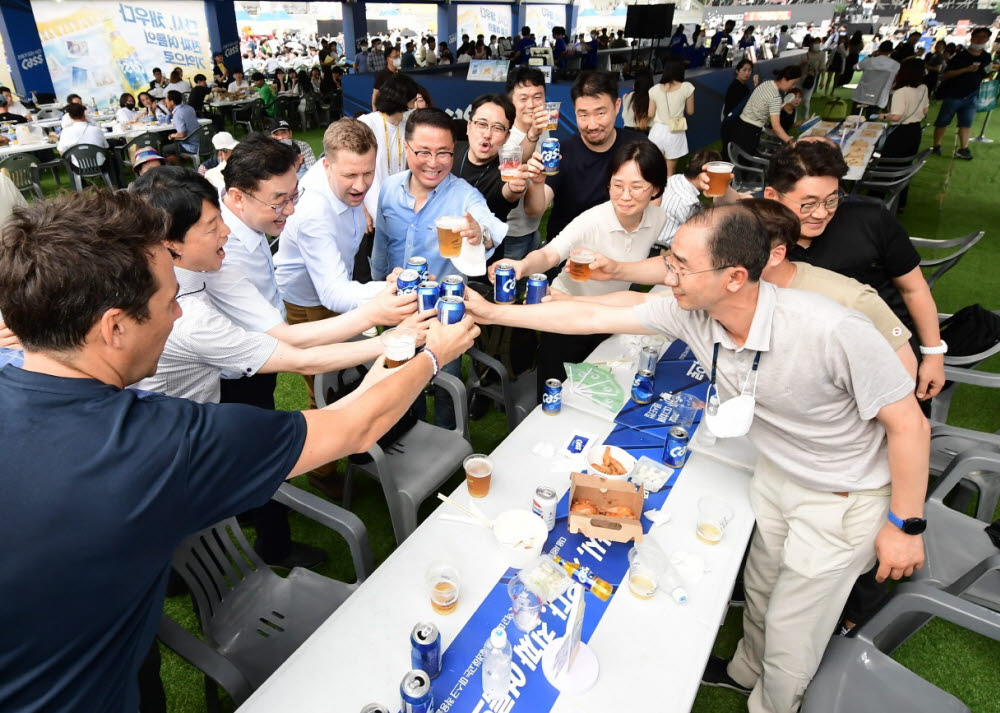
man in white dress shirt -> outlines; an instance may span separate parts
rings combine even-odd
[[[99,126],[88,122],[86,114],[86,107],[81,104],[68,104],[67,113],[71,120],[70,125],[62,131],[57,146],[58,151],[63,154],[72,147],[81,144],[95,145],[107,149],[108,144],[103,131]],[[102,154],[97,157],[98,164],[103,165],[106,157]],[[76,159],[73,159],[74,165],[77,165]]]

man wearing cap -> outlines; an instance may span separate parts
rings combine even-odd
[[[165,159],[157,151],[154,147],[144,147],[136,150],[132,163],[132,167],[134,174],[138,177],[153,167],[165,165]]]
[[[215,161],[215,165],[207,168],[204,174],[205,178],[219,190],[225,189],[225,182],[222,173],[233,150],[240,143],[228,132],[221,132],[213,137],[213,145],[216,150],[216,156],[209,161]],[[208,162],[207,161],[201,166],[205,166]]]
[[[271,137],[295,148],[301,156],[297,170],[297,175],[301,179],[305,174],[317,161],[313,150],[309,144],[304,141],[294,139],[290,123],[283,119],[273,118],[269,122],[268,127]]]

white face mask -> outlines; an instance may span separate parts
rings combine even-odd
[[[401,67],[401,58],[393,58],[392,61],[392,65],[397,69]]]
[[[719,347],[717,342],[714,353],[710,392],[703,419],[710,432],[719,438],[733,438],[745,435],[749,430],[753,422],[755,405],[755,394],[757,382],[757,370],[761,352],[756,353],[751,369],[744,382],[741,394],[724,402],[720,402],[715,381],[716,364]],[[752,389],[747,393],[751,378],[753,378]]]
[[[982,51],[987,48],[987,44],[983,43],[984,44],[970,44],[969,47],[972,50],[978,51]]]

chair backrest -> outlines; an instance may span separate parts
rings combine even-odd
[[[69,148],[63,153],[63,157],[74,172],[82,176],[93,176],[100,175],[103,171],[103,166],[109,162],[111,158],[107,149],[96,145],[88,144],[78,144]]]
[[[985,231],[978,231],[959,238],[939,240],[935,239],[927,239],[911,236],[910,240],[914,247],[937,250],[955,248],[951,252],[941,257],[922,259],[919,265],[923,268],[936,268],[932,274],[927,279],[928,285],[932,287],[946,272],[956,265],[965,254],[984,237]]]
[[[202,632],[208,636],[213,629],[213,619],[220,611],[225,600],[255,579],[277,577],[249,544],[235,518],[230,518],[193,534],[184,539],[174,552],[172,564],[188,586],[200,619]]]
[[[36,172],[39,162],[36,157],[29,154],[14,154],[0,161],[0,169],[7,169],[10,177],[19,190],[33,188],[36,184]]]
[[[766,183],[766,168],[768,164],[767,160],[753,156],[744,150],[736,142],[729,142],[729,149],[730,160],[734,165],[734,181],[742,190],[763,189]]]
[[[144,132],[131,139],[124,145],[123,150],[126,157],[128,157],[130,149],[134,147],[137,149],[147,147],[151,147],[159,150],[161,144],[160,138],[157,134],[150,132]]]
[[[62,113],[59,109],[53,108],[48,108],[39,110],[35,119],[41,121],[61,118]]]

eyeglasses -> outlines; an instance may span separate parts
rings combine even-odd
[[[799,204],[799,211],[801,215],[810,215],[816,211],[821,205],[829,212],[836,210],[839,205],[845,201],[845,194],[839,190],[837,196],[821,201],[813,201]],[[782,195],[787,195],[779,192]]]
[[[299,188],[297,184],[296,190],[289,198],[277,204],[270,204],[258,198],[247,191],[243,191],[244,194],[265,205],[272,209],[276,215],[281,215],[285,208],[289,205],[295,206],[299,201],[305,191],[305,188]]]
[[[508,128],[502,125],[496,124],[491,125],[487,122],[482,120],[471,121],[471,123],[474,127],[481,132],[488,132],[501,135],[506,134],[509,130]]]
[[[668,274],[673,276],[674,280],[679,281],[686,276],[708,272],[712,272],[725,269],[736,267],[735,265],[728,265],[696,271],[688,271],[674,267],[666,255],[661,255],[662,259]]]
[[[609,184],[609,195],[621,196],[628,192],[630,196],[638,198],[653,188],[652,184],[634,184],[630,186],[620,183],[613,182]]]
[[[406,144],[407,148],[420,160],[429,160],[432,158],[440,160],[453,160],[455,153],[452,151],[446,151],[435,153],[425,150],[414,150],[407,142]]]

